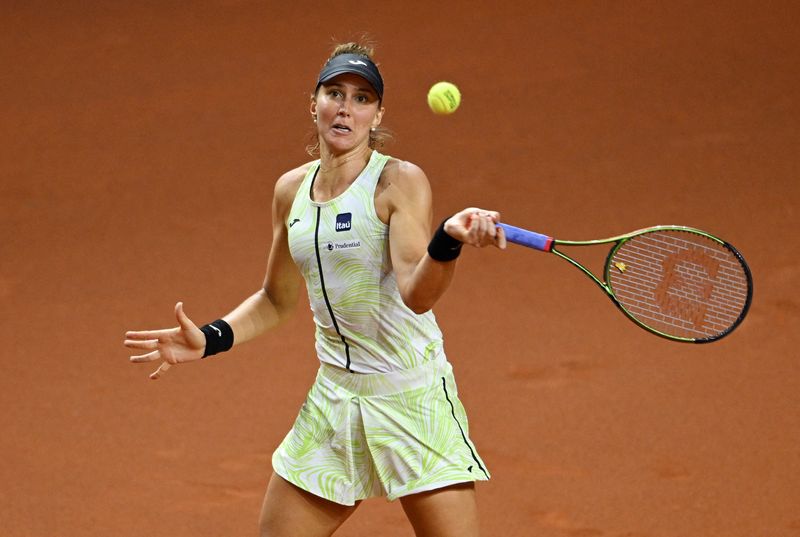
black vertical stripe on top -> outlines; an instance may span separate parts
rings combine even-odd
[[[351,360],[350,358],[349,345],[345,337],[340,330],[331,304],[328,297],[325,285],[319,246],[319,231],[321,216],[321,207],[317,205],[317,211],[315,227],[315,235],[314,239],[315,251],[318,266],[320,282],[325,302],[336,331],[344,344],[346,359],[346,369],[350,371]],[[315,171],[310,187],[310,195],[312,194],[314,182],[319,169]]]
[[[450,406],[452,415],[461,433],[462,438],[469,450],[472,458],[487,478],[489,478],[488,474],[481,464],[468,440],[464,431],[455,413],[455,409],[447,390],[445,377],[442,377],[442,384],[445,397]]]

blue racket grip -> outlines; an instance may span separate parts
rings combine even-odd
[[[497,226],[503,228],[507,241],[542,251],[548,252],[552,249],[553,238],[548,236],[499,222]]]

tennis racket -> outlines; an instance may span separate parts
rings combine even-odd
[[[509,242],[557,255],[581,270],[595,282],[629,319],[645,330],[673,341],[699,343],[716,341],[732,332],[744,319],[752,300],[753,284],[751,272],[742,255],[730,244],[704,231],[683,226],[655,226],[612,238],[586,241],[564,241],[506,224],[500,223]],[[602,280],[581,264],[558,249],[562,246],[588,246],[612,244],[606,259]]]

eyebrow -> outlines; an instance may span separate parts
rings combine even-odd
[[[362,92],[368,92],[373,94],[377,96],[377,92],[368,84],[365,86],[356,86],[356,90]],[[342,88],[346,85],[340,83],[333,82],[329,83],[323,83],[322,85],[326,87],[331,87]]]

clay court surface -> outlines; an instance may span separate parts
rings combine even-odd
[[[125,330],[172,326],[176,300],[198,324],[222,316],[261,285],[269,242],[272,184],[281,173],[308,159],[304,149],[311,126],[307,97],[334,38],[346,41],[366,31],[374,38],[387,87],[385,124],[397,135],[385,152],[415,162],[427,172],[434,188],[436,220],[470,204],[499,209],[505,221],[571,240],[600,238],[655,224],[686,224],[719,234],[742,250],[755,275],[755,298],[748,318],[731,336],[711,345],[675,344],[648,334],[625,319],[589,280],[558,258],[518,247],[463,254],[455,283],[435,309],[470,418],[471,434],[494,478],[477,486],[484,536],[599,537],[800,537],[799,208],[798,7],[794,2],[340,2],[219,2],[4,2],[0,12],[2,66],[0,142],[0,342],[0,533],[3,537],[144,536],[253,536],[273,450],[288,431],[315,373],[312,324],[305,301],[285,328],[213,360],[175,368],[158,383],[147,380],[152,367],[131,365],[122,342]],[[378,499],[364,503],[338,534],[355,537],[412,535],[399,504]],[[425,106],[426,88],[441,78],[459,84],[465,97],[452,117],[434,117]],[[598,270],[604,254],[583,256]]]

